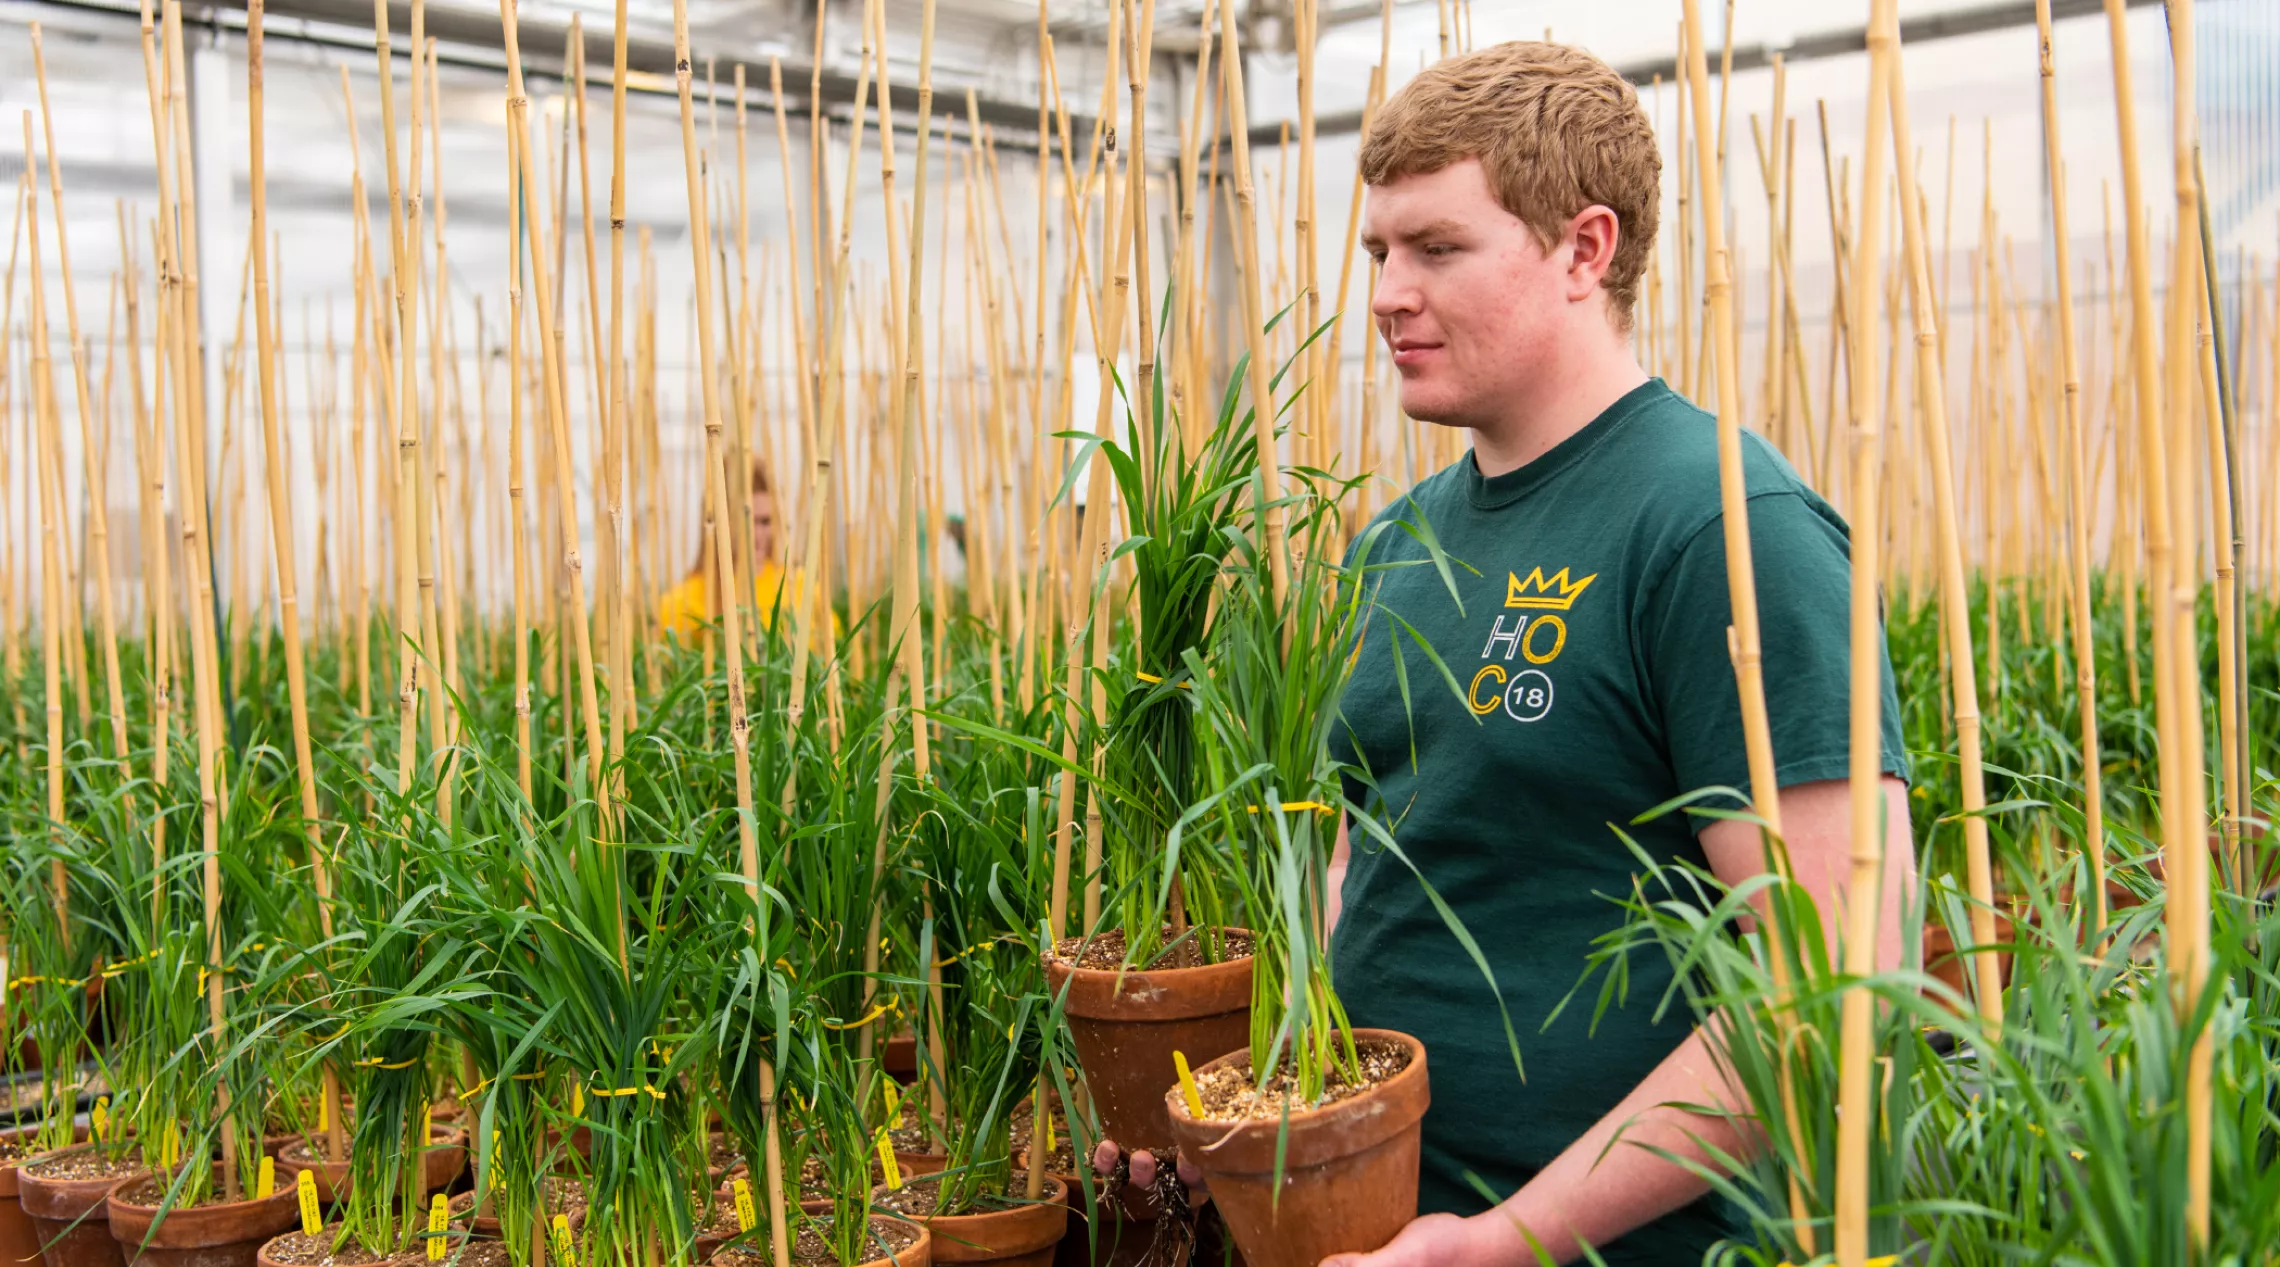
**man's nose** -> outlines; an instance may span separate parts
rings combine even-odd
[[[1397,258],[1390,257],[1380,268],[1378,280],[1370,304],[1371,313],[1378,318],[1389,318],[1399,314],[1419,311],[1417,291]]]

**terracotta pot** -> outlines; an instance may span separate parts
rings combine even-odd
[[[0,1163],[0,1267],[42,1267],[41,1239],[21,1205],[17,1168],[30,1157]],[[15,1142],[29,1138],[38,1128],[28,1125],[0,1132],[0,1140]],[[74,1127],[74,1142],[85,1142],[88,1137],[87,1126]]]
[[[1281,1118],[1232,1123],[1195,1120],[1177,1088],[1164,1094],[1165,1108],[1183,1155],[1199,1166],[1243,1256],[1252,1267],[1313,1267],[1329,1254],[1380,1249],[1416,1216],[1421,1124],[1429,1099],[1425,1045],[1411,1036],[1388,1030],[1358,1029],[1351,1034],[1357,1044],[1395,1043],[1409,1050],[1409,1064],[1391,1078],[1341,1102],[1290,1114],[1278,1195],[1276,1176]],[[1248,1047],[1210,1061],[1196,1075],[1227,1067],[1248,1069]]]
[[[261,1244],[292,1226],[298,1216],[296,1194],[283,1184],[270,1197],[160,1212],[163,1191],[153,1198],[138,1192],[131,1202],[120,1196],[140,1184],[121,1184],[107,1199],[109,1230],[128,1262],[136,1267],[254,1267]]]
[[[271,1247],[296,1233],[289,1231],[264,1242],[257,1252],[256,1267],[295,1267],[271,1256]],[[424,1253],[416,1250],[393,1258],[375,1260],[365,1267],[412,1267],[424,1261]]]
[[[112,1189],[148,1175],[147,1167],[98,1178],[82,1179],[45,1179],[27,1168],[44,1158],[86,1151],[92,1145],[77,1145],[20,1162],[17,1177],[19,1199],[42,1249],[46,1267],[123,1267],[124,1258],[107,1225],[106,1202]]]
[[[19,1196],[16,1159],[0,1163],[0,1267],[16,1267],[20,1264],[42,1267],[39,1239],[28,1216],[24,1213]],[[13,1141],[23,1138],[29,1128],[0,1132],[0,1140]]]
[[[918,1068],[916,1036],[910,1031],[906,1030],[889,1037],[880,1051],[880,1068],[887,1075],[906,1085],[916,1080]]]
[[[932,1233],[934,1263],[989,1263],[1007,1267],[1049,1267],[1068,1229],[1068,1188],[1060,1181],[1047,1177],[1042,1201],[966,1215],[933,1215],[916,1219]]]
[[[909,1246],[888,1258],[875,1259],[855,1267],[930,1267],[933,1262],[933,1240],[926,1226],[888,1214],[874,1214],[871,1219],[874,1226],[884,1223],[915,1227],[919,1238]],[[707,1267],[766,1267],[770,1260],[766,1255],[736,1247],[718,1253]]]
[[[895,1149],[898,1168],[906,1178],[920,1177],[941,1173],[947,1166],[947,1155],[942,1153],[910,1151]]]
[[[592,1129],[588,1126],[579,1126],[568,1136],[568,1148],[557,1157],[553,1169],[556,1174],[569,1174],[584,1173],[586,1161],[590,1159],[592,1148]],[[563,1136],[558,1127],[549,1127],[545,1139],[544,1149],[551,1154],[563,1144]]]
[[[318,1199],[328,1205],[341,1198],[347,1184],[350,1166],[349,1160],[321,1161],[310,1158],[306,1146],[287,1145],[277,1156],[277,1181],[280,1188],[292,1186],[301,1170],[315,1171]],[[431,1193],[446,1187],[463,1173],[467,1163],[464,1131],[455,1127],[430,1125],[431,1146],[422,1153],[423,1191]]]
[[[1927,922],[1923,930],[1921,947],[1926,973],[1968,998],[1972,988],[1967,978],[1976,975],[1976,956],[1959,956],[1954,935],[1943,923],[1933,920]],[[1995,918],[1995,942],[2009,944],[2017,938],[2011,918],[1998,914]],[[2014,956],[2007,952],[1995,952],[1999,982],[2007,987],[2011,980]]]
[[[1106,1136],[1129,1150],[1146,1149],[1167,1155],[1175,1142],[1163,1095],[1178,1081],[1172,1053],[1183,1052],[1192,1064],[1209,1054],[1225,1053],[1248,1045],[1253,971],[1250,957],[1197,968],[1122,971],[1081,968],[1061,958],[1045,959],[1049,990],[1066,1000],[1065,1009],[1084,1075]]]

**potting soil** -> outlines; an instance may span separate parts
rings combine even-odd
[[[1320,1108],[1356,1096],[1400,1073],[1410,1062],[1410,1050],[1397,1044],[1372,1042],[1357,1045],[1361,1081],[1349,1083],[1338,1069],[1329,1071],[1322,1097],[1309,1103],[1296,1099],[1296,1080],[1287,1068],[1270,1077],[1263,1088],[1254,1084],[1247,1061],[1213,1068],[1196,1075],[1197,1088],[1205,1110],[1202,1121],[1278,1120],[1287,1109],[1294,1112]]]

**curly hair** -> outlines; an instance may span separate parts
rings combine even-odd
[[[1661,160],[1651,126],[1632,85],[1596,56],[1568,45],[1514,40],[1443,60],[1415,76],[1376,111],[1358,159],[1364,181],[1374,185],[1408,175],[1433,173],[1469,157],[1479,159],[1500,206],[1527,225],[1546,250],[1558,240],[1567,220],[1593,204],[1609,207],[1619,224],[1616,251],[1603,280],[1619,325],[1627,330],[1659,225]]]

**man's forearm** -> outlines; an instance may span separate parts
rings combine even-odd
[[[1727,1087],[1699,1030],[1683,1042],[1611,1111],[1508,1200],[1473,1220],[1485,1253],[1476,1261],[1534,1265],[1540,1261],[1528,1237],[1560,1264],[1580,1259],[1582,1244],[1604,1247],[1621,1236],[1692,1202],[1709,1191],[1707,1181],[1653,1150],[1708,1163],[1705,1146],[1732,1154],[1744,1145],[1731,1120],[1675,1108],[1678,1104],[1731,1106],[1747,1102]]]

